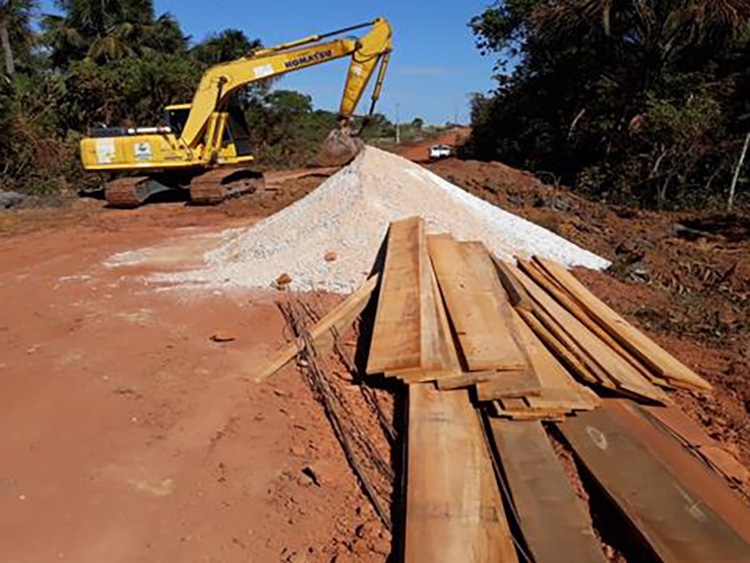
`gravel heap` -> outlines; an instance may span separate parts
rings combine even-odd
[[[333,176],[306,197],[251,227],[226,231],[218,248],[205,255],[206,267],[199,270],[158,276],[159,281],[215,288],[269,288],[282,273],[291,277],[291,290],[325,290],[333,292],[348,293],[361,286],[371,269],[391,221],[414,216],[423,216],[429,233],[450,232],[459,240],[481,240],[499,257],[510,260],[512,256],[537,254],[571,266],[578,265],[600,270],[609,264],[606,260],[573,244],[562,237],[479,199],[418,165],[396,155],[367,146],[352,163]]]

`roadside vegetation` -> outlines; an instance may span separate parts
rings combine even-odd
[[[57,0],[57,14],[43,15],[36,0],[0,0],[0,190],[13,190],[36,195],[75,191],[100,181],[95,175],[85,174],[78,161],[78,142],[91,126],[155,125],[162,122],[165,105],[190,101],[200,76],[209,66],[240,57],[261,46],[261,41],[234,29],[220,31],[196,43],[183,33],[177,20],[169,14],[155,14],[152,0]],[[313,109],[311,97],[298,92],[273,88],[265,82],[246,89],[237,101],[246,113],[260,167],[293,167],[310,163],[323,139],[336,124],[336,113]],[[383,115],[376,115],[366,134],[373,139],[395,134],[394,126]]]
[[[568,185],[581,194],[603,201],[663,208],[728,208],[730,190],[750,127],[750,3],[745,0],[617,0],[504,0],[493,5],[470,22],[482,52],[496,58],[497,89],[490,95],[475,95],[472,106],[473,137],[466,151],[483,160],[497,160],[532,171],[547,181]],[[750,207],[750,196],[744,174],[738,174],[734,209]]]

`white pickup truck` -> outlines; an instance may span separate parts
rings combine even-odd
[[[450,157],[452,154],[452,150],[450,146],[442,144],[430,146],[429,153],[429,158],[432,160],[436,160]]]

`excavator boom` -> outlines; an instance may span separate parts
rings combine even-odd
[[[188,148],[195,148],[201,141],[212,114],[224,105],[236,91],[253,83],[345,57],[351,57],[339,114],[346,122],[351,118],[378,64],[391,52],[391,28],[385,19],[380,18],[372,22],[372,30],[359,39],[347,38],[319,43],[323,38],[361,27],[357,26],[329,34],[313,36],[294,42],[258,51],[242,59],[214,66],[203,75],[193,99],[191,111],[181,136],[182,141]],[[308,47],[303,45],[319,42]]]

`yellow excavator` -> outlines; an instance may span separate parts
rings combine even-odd
[[[138,207],[154,194],[168,190],[189,189],[191,202],[210,204],[219,202],[230,196],[263,188],[263,177],[249,166],[254,160],[244,115],[231,101],[237,92],[252,83],[346,57],[351,57],[339,113],[339,127],[327,137],[321,154],[327,166],[344,164],[354,158],[361,148],[361,141],[351,137],[350,122],[366,87],[377,69],[377,79],[372,93],[371,116],[380,94],[391,51],[391,29],[387,19],[379,18],[371,22],[255,51],[240,59],[212,67],[205,72],[190,104],[171,105],[166,108],[166,125],[155,127],[107,127],[92,129],[89,136],[81,141],[81,157],[85,170],[122,173],[127,175],[105,184],[105,198],[110,205],[118,207]],[[361,37],[330,38],[366,27],[371,29]]]

